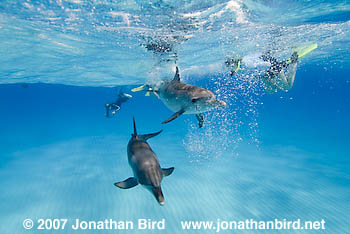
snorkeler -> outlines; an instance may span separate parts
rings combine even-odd
[[[239,71],[242,61],[243,61],[247,67],[256,67],[264,63],[269,65],[269,67],[263,76],[255,76],[262,80],[265,90],[269,93],[275,93],[279,89],[286,91],[290,90],[293,86],[296,73],[297,66],[297,62],[304,56],[312,51],[317,48],[317,44],[313,44],[310,46],[302,47],[293,52],[292,56],[288,59],[280,62],[272,56],[270,51],[258,57],[261,62],[254,59],[254,55],[247,56],[243,59],[241,57],[237,56],[230,58],[225,61],[225,65],[230,69],[230,75],[232,76]]]
[[[236,73],[238,72],[241,66],[242,58],[238,56],[236,56],[232,58],[228,58],[225,62],[225,64],[229,69],[230,67],[230,75],[231,77]]]
[[[129,99],[133,97],[129,94],[125,93],[121,90],[120,90],[116,100],[115,102],[109,104],[105,104],[106,110],[106,117],[109,117],[110,110],[113,116],[117,111],[119,111],[121,107],[121,104],[129,100]]]
[[[270,66],[263,76],[256,76],[262,80],[265,90],[269,93],[275,93],[278,88],[282,90],[287,91],[292,88],[296,72],[296,68],[298,59],[298,55],[297,52],[294,52],[291,58],[287,60],[280,62],[275,58],[271,56],[270,51],[257,58],[270,65]],[[235,56],[237,57],[226,59],[225,64],[230,70],[230,76],[233,77],[239,70],[241,68],[242,58]]]
[[[291,57],[292,58],[279,62],[276,58],[272,57],[270,52],[268,52],[260,57],[264,62],[269,62],[271,65],[264,75],[259,77],[262,79],[263,85],[265,89],[268,93],[276,93],[278,88],[284,91],[287,91],[291,89],[294,83],[296,73],[298,57],[298,53],[294,51]]]

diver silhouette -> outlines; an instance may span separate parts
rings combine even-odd
[[[106,111],[106,117],[110,117],[110,111],[112,115],[115,115],[121,108],[122,103],[123,103],[129,100],[129,99],[133,97],[129,94],[123,92],[121,88],[118,94],[116,101],[112,103],[106,104],[105,103]]]

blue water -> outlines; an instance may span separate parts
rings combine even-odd
[[[95,1],[87,2],[73,0],[69,1],[1,1],[0,6],[0,147],[0,234],[29,233],[72,233],[72,229],[56,230],[25,230],[22,225],[24,219],[59,218],[89,220],[136,220],[142,218],[157,220],[165,219],[166,230],[74,231],[78,233],[215,233],[215,230],[183,231],[180,222],[186,220],[203,221],[254,219],[258,221],[280,219],[309,221],[326,220],[325,230],[307,230],[261,231],[257,230],[221,231],[231,233],[349,233],[350,225],[350,150],[350,99],[350,5],[348,1],[252,1]],[[179,66],[184,82],[208,88],[228,104],[227,108],[205,113],[205,126],[200,130],[193,115],[184,115],[166,125],[160,124],[172,114],[157,98],[144,96],[141,92],[131,93],[130,89],[147,82],[151,83],[172,77],[175,63]],[[234,54],[244,55],[274,49],[277,57],[286,58],[292,50],[305,42],[318,43],[319,47],[299,63],[294,86],[288,93],[280,91],[272,95],[266,94],[259,80],[252,79],[259,69],[244,68],[233,78],[223,64],[226,58]],[[149,192],[140,186],[127,190],[119,190],[112,183],[131,177],[132,172],[127,162],[126,147],[131,134],[134,115],[139,133],[150,133],[163,129],[162,133],[149,141],[163,168],[175,166],[174,174],[163,179],[162,186],[166,206],[160,206]],[[104,104],[113,102],[119,87],[133,96],[112,119],[104,116]],[[154,53],[145,49],[145,44],[160,41],[173,45],[173,51],[164,53]]]

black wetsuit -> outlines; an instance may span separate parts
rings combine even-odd
[[[270,52],[267,52],[267,53],[261,56],[260,58],[264,61],[268,62],[272,65],[270,67],[267,71],[265,75],[270,78],[274,77],[281,73],[282,70],[287,68],[289,65],[289,64],[297,62],[298,58],[298,56],[296,52],[293,53],[291,57],[291,63],[287,63],[287,60],[280,62],[278,62],[276,58],[272,57],[270,54]]]

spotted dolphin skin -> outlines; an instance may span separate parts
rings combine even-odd
[[[138,135],[136,128],[135,120],[133,119],[134,132],[129,142],[127,147],[128,159],[129,164],[133,171],[134,177],[131,177],[123,181],[115,183],[114,185],[120,188],[124,189],[128,189],[140,184],[147,188],[154,196],[161,206],[165,204],[164,197],[161,188],[161,182],[163,178],[172,174],[174,167],[163,169],[161,168],[157,157],[147,142],[148,139],[158,135],[161,131],[154,133],[142,135]]]
[[[195,114],[199,123],[199,127],[202,127],[204,123],[204,118],[203,113],[217,108],[221,108],[226,106],[226,102],[216,99],[216,97],[210,90],[199,87],[181,82],[179,70],[177,66],[175,75],[173,79],[163,81],[159,84],[154,86],[146,85],[134,89],[131,91],[138,91],[145,90],[147,91],[146,96],[149,96],[151,92],[156,95],[167,107],[175,113],[171,117],[161,123],[168,123],[172,121],[178,117],[183,114]]]

